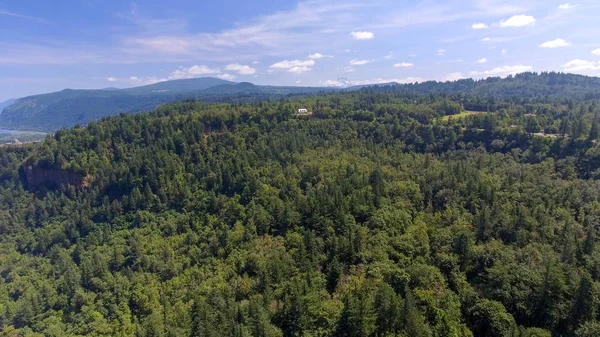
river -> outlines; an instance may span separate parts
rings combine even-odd
[[[0,135],[4,134],[5,135],[19,135],[23,134],[38,135],[46,135],[47,133],[36,131],[16,130],[4,129],[0,129]]]

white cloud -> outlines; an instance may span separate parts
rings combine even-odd
[[[289,69],[288,71],[292,73],[299,74],[312,70],[311,68],[304,66],[297,66]]]
[[[444,82],[451,81],[458,81],[456,80],[467,78],[460,72],[453,72],[455,73],[451,73],[440,78],[440,81]]]
[[[593,50],[591,53],[595,55],[599,55],[600,57],[600,48]]]
[[[300,84],[303,82],[299,80],[298,81],[297,79],[296,84]]]
[[[480,59],[476,62],[480,64],[486,63],[488,62],[487,58],[483,58],[481,59]]]
[[[578,5],[573,5],[569,3],[564,3],[566,4],[559,5],[558,8],[561,9],[570,9],[575,7]]]
[[[505,77],[509,75],[512,75],[524,72],[530,71],[534,68],[531,66],[521,65],[507,66],[498,67],[496,68],[480,72],[475,71],[471,72],[471,75],[476,76],[480,76],[487,77],[492,76]]]
[[[253,61],[252,64],[255,65],[260,64],[260,62],[258,61]]]
[[[42,18],[25,15],[0,9],[0,15],[10,16],[12,17],[29,20],[35,21],[42,24],[51,24],[50,22]]]
[[[183,79],[196,77],[200,75],[220,74],[220,70],[218,69],[211,68],[207,66],[203,65],[195,65],[188,68],[181,67],[170,74],[169,79]]]
[[[391,83],[395,82],[396,83],[405,84],[409,83],[422,82],[423,80],[422,78],[416,77],[409,77],[405,78],[378,78],[366,80],[351,81],[353,85],[369,85],[374,84]]]
[[[374,38],[374,33],[367,31],[352,31],[350,34],[354,39],[359,40],[369,40]]]
[[[157,53],[172,55],[181,55],[192,54],[195,45],[189,39],[180,37],[168,36],[158,36],[160,37],[146,38],[136,38],[126,41],[126,45],[136,45],[145,50],[151,50]]]
[[[225,67],[225,70],[230,71],[234,71],[241,75],[252,75],[256,73],[256,69],[246,65],[238,64],[230,64]]]
[[[231,81],[235,79],[236,77],[234,75],[228,74],[222,74],[215,76],[221,79]]]
[[[553,40],[545,42],[541,44],[540,43],[540,47],[547,48],[556,48],[572,46],[570,45],[572,44],[563,39],[558,38],[558,39]]]
[[[591,71],[600,70],[600,61],[598,62],[583,60],[579,59],[575,59],[563,65],[563,69],[567,72],[578,72]]]
[[[503,55],[505,55],[509,52],[505,49],[502,49],[501,54]]]
[[[488,37],[484,38],[480,41],[487,42],[491,40],[489,37]]]
[[[163,78],[153,77],[155,76],[149,77],[141,78],[137,76],[132,76],[128,78],[122,78],[110,77],[108,80],[111,82],[124,82],[134,86],[145,85],[154,84],[160,82],[168,81],[170,79],[168,78]]]
[[[323,86],[328,87],[340,87],[344,85],[344,83],[340,81],[336,80],[328,80],[324,81],[322,81],[319,83]]]
[[[394,53],[390,52],[385,56],[384,55],[384,59],[391,59],[393,58],[393,54]]]
[[[487,24],[483,23],[475,23],[471,25],[471,28],[475,30],[487,29],[490,27]]]
[[[522,27],[526,26],[535,25],[536,21],[536,20],[533,16],[523,15],[516,15],[509,18],[510,19],[500,21],[500,27],[504,28],[509,27]]]
[[[278,62],[270,66],[270,68],[275,69],[289,69],[299,67],[310,67],[315,65],[315,61],[313,60],[294,60],[288,61],[290,60],[283,60],[285,61]]]
[[[358,80],[350,81],[344,78],[336,80],[332,80],[320,81],[320,85],[328,87],[345,87],[363,85],[370,85],[392,83],[398,83],[403,84],[419,82],[423,82],[424,79],[417,77],[408,77],[406,78],[377,78],[365,80]]]
[[[400,62],[402,63],[398,63],[393,66],[396,67],[401,68],[406,67],[413,67],[414,65],[413,63],[405,62]]]
[[[333,58],[333,56],[321,54],[322,53],[320,53],[309,54],[308,58],[313,60],[317,60],[325,58]]]
[[[446,51],[445,49],[438,49],[437,51],[437,55],[441,56],[445,55]]]
[[[350,65],[356,66],[361,65],[365,65],[371,62],[370,60],[351,60],[350,63]]]
[[[204,65],[194,65],[186,70],[188,74],[194,75],[198,75],[213,74],[221,72],[217,69],[214,69]]]
[[[109,78],[109,81],[114,82],[127,82],[133,85],[145,85],[172,80],[187,79],[199,77],[203,75],[209,75],[228,80],[233,80],[236,76],[229,74],[223,74],[218,68],[211,68],[205,65],[196,65],[189,67],[180,67],[170,73],[170,75],[166,77],[157,77],[153,76],[149,77],[144,77],[132,76],[126,79],[121,79],[113,77]]]

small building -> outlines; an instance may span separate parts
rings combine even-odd
[[[297,113],[300,114],[304,115],[308,114],[308,110],[303,108],[299,109],[298,109]]]

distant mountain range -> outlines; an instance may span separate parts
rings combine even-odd
[[[214,102],[238,103],[283,97],[289,95],[311,94],[344,90],[360,90],[366,86],[354,86],[346,80],[343,87],[305,87],[256,85],[248,82],[237,83],[210,77],[168,81],[144,86],[125,89],[108,88],[96,90],[80,90],[66,89],[59,92],[31,96],[0,103],[0,129],[51,131],[89,122],[113,115],[149,111],[160,105],[186,99],[193,99]],[[483,80],[468,79],[444,83],[431,81],[415,84],[400,85],[396,83],[388,83],[371,86],[366,90],[419,94],[452,94],[486,96],[495,98],[516,97],[527,99],[539,97],[552,97],[566,99],[600,99],[600,78],[560,73],[524,73],[503,79],[497,78],[490,78]]]
[[[67,89],[57,92],[26,97],[2,103],[3,112],[0,116],[0,128],[28,130],[49,131],[86,123],[107,116],[116,115],[122,113],[133,113],[151,110],[160,105],[179,100],[192,99],[220,102],[241,102],[267,98],[274,96],[337,90],[333,88],[300,87],[280,86],[260,86],[245,82],[237,83],[210,77],[202,78],[167,81],[145,86],[123,89],[110,88],[95,90],[79,90]]]
[[[0,102],[0,115],[4,109],[5,108],[11,105],[17,101],[17,99],[11,99],[4,101]]]

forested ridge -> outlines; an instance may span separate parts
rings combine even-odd
[[[0,109],[0,128],[52,132],[62,128],[74,127],[78,124],[82,125],[113,115],[145,112],[154,109],[160,105],[188,99],[217,103],[243,103],[276,100],[297,96],[322,95],[327,92],[354,91],[360,90],[369,92],[400,93],[407,95],[442,95],[465,96],[493,101],[506,99],[523,104],[530,101],[547,102],[551,100],[600,100],[600,78],[571,74],[552,72],[533,73],[529,72],[503,78],[493,77],[478,80],[466,79],[450,82],[438,82],[432,81],[408,84],[391,83],[368,86],[352,86],[345,88],[321,87],[263,86],[245,82],[236,83],[209,77],[161,82],[151,85],[125,89],[78,90],[66,89],[59,92],[25,97],[13,102],[3,110]]]
[[[597,143],[600,106],[594,97],[509,97],[403,92],[382,88],[370,88],[355,92],[296,97],[267,102],[222,104],[187,101],[163,106],[150,113],[113,117],[69,130],[61,130],[42,143],[0,150],[0,336],[532,336],[600,336],[600,246],[600,147]],[[27,167],[78,174],[90,181],[83,186],[58,186],[51,179],[36,185],[27,182]],[[297,108],[308,108],[312,116],[296,116]]]

